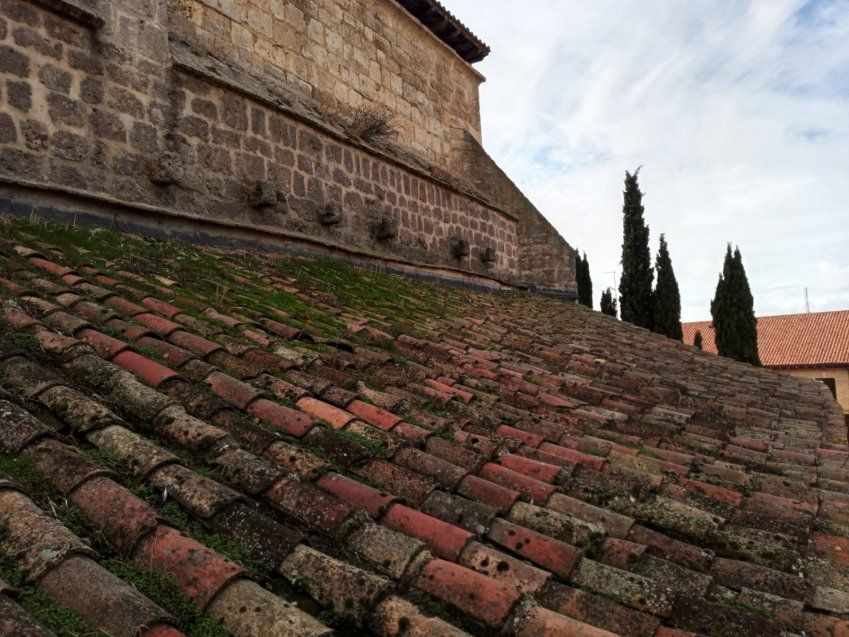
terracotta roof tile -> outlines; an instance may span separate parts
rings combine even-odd
[[[418,586],[435,597],[448,603],[491,627],[499,627],[503,625],[520,596],[520,592],[510,584],[496,580],[453,563],[442,560],[434,559],[425,566],[417,580]]]
[[[248,408],[250,412],[264,421],[295,437],[300,438],[307,434],[315,425],[315,421],[309,416],[264,398],[259,398],[250,403]]]
[[[762,364],[769,367],[849,366],[849,310],[838,311],[758,317],[758,348]],[[697,331],[701,332],[703,339],[703,350],[712,353],[717,353],[711,321],[682,323],[685,343],[692,344]]]
[[[581,551],[566,543],[501,519],[496,519],[488,531],[487,537],[507,549],[514,552],[533,563],[561,576],[568,576],[581,555]]]
[[[296,403],[297,407],[314,418],[325,421],[333,427],[338,429],[343,427],[356,417],[338,408],[311,397],[304,397]]]
[[[464,635],[459,624],[477,637],[498,630],[520,635],[591,635],[778,634],[787,627],[835,637],[849,608],[845,529],[849,522],[849,448],[842,414],[815,384],[708,356],[570,304],[533,295],[490,295],[348,268],[351,287],[325,284],[335,265],[272,254],[246,259],[230,251],[181,246],[181,260],[151,258],[131,235],[121,235],[120,252],[78,230],[12,223],[3,227],[46,256],[0,249],[4,296],[0,303],[0,450],[19,481],[0,479],[0,513],[12,523],[0,542],[1,557],[48,582],[85,618],[127,631],[145,620],[146,634],[174,632],[172,619],[141,602],[97,618],[125,590],[115,558],[173,579],[205,614],[239,637],[255,634],[330,634],[317,615],[390,635]],[[68,232],[104,270],[87,266],[81,253],[53,249],[51,240]],[[239,294],[222,301],[200,271],[212,263],[215,281],[228,281]],[[85,538],[68,535],[60,503],[85,519]],[[294,586],[311,599],[295,606],[272,592]],[[435,600],[449,607],[438,620],[422,611]],[[115,266],[131,255],[145,277]],[[0,587],[2,616],[22,617],[7,605]],[[224,554],[203,545],[213,538]],[[102,586],[85,599],[85,586]]]
[[[476,500],[493,507],[503,512],[509,510],[514,503],[520,496],[519,492],[474,475],[468,475],[458,485],[457,492],[471,499]]]
[[[381,517],[385,514],[389,507],[397,498],[366,485],[334,473],[326,473],[317,483],[320,487],[342,499],[363,508],[373,517]]]
[[[473,535],[472,533],[411,508],[401,504],[392,505],[385,515],[381,518],[381,522],[392,529],[420,539],[428,545],[435,555],[454,561],[458,559],[461,552]]]
[[[52,602],[69,606],[82,616],[91,619],[106,635],[132,635],[145,628],[172,619],[165,611],[146,598],[134,587],[127,584],[89,558],[73,557],[66,560],[52,570],[41,580],[40,585],[50,596]]]
[[[135,550],[134,559],[141,564],[163,571],[176,580],[186,596],[203,609],[228,582],[244,573],[242,568],[214,553],[196,541],[167,526],[157,526],[154,532],[143,539]]]

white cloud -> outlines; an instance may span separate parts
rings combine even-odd
[[[727,240],[740,245],[760,315],[804,311],[803,287],[809,287],[812,311],[849,307],[849,10],[846,0],[671,1],[647,0],[446,0],[446,4],[494,49],[478,67],[488,78],[481,91],[485,147],[572,244],[589,254],[596,294],[613,281],[608,272],[617,269],[621,242],[621,194],[624,171],[642,165],[641,184],[654,248],[660,231],[666,233],[682,293],[684,320],[706,319]]]

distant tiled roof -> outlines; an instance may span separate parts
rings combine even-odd
[[[471,64],[483,60],[490,52],[490,48],[476,36],[438,0],[398,0],[400,4],[419,20],[439,38],[458,53],[465,60]]]
[[[761,361],[765,366],[774,367],[837,366],[849,366],[849,310],[825,312],[758,317],[758,344]],[[717,353],[711,321],[683,323],[684,342],[692,344],[697,330],[702,333],[704,351]]]
[[[178,637],[182,634],[325,637],[334,632],[385,637],[491,635],[529,637],[633,635],[659,637],[805,634],[834,637],[849,632],[848,447],[842,414],[824,386],[706,354],[576,305],[531,294],[496,295],[437,285],[328,262],[266,253],[259,255],[32,222],[5,222],[0,229],[0,581],[0,605],[0,633],[12,635],[96,634]]]

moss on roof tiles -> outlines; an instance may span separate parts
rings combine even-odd
[[[93,329],[122,341],[140,334],[121,322],[117,331],[105,325],[104,294],[115,295],[105,306],[146,313],[139,322],[159,331],[162,349],[128,342],[139,355],[124,363],[144,380],[144,361],[176,366],[169,382],[190,391],[160,391],[211,422],[163,437],[151,433],[151,405],[132,403],[125,414],[134,430],[199,476],[214,480],[211,496],[238,479],[267,518],[307,534],[309,545],[349,568],[386,574],[374,556],[355,554],[340,538],[342,517],[355,510],[350,524],[365,524],[360,499],[375,512],[368,523],[390,531],[383,516],[398,495],[408,495],[428,524],[461,526],[443,510],[416,503],[440,471],[448,470],[461,481],[436,487],[467,508],[486,506],[505,520],[528,504],[565,524],[591,523],[656,561],[606,564],[614,549],[594,547],[584,555],[587,592],[580,603],[560,608],[575,620],[613,631],[616,623],[602,608],[630,617],[643,603],[618,590],[611,578],[622,572],[656,581],[658,559],[683,576],[692,568],[703,582],[720,558],[740,559],[739,575],[766,593],[796,577],[787,569],[811,568],[799,555],[836,565],[840,524],[817,516],[842,512],[836,494],[818,510],[813,500],[792,506],[792,489],[801,484],[815,493],[843,490],[846,476],[836,464],[849,452],[826,398],[802,382],[716,359],[580,308],[527,293],[485,294],[323,260],[222,250],[30,222],[12,222],[1,227],[0,276],[13,281],[0,312],[22,306],[13,291],[36,287],[32,315],[44,324],[24,327],[24,354],[65,375],[61,356],[41,350],[54,328],[46,301],[66,303],[66,316],[88,315]],[[126,464],[99,451],[85,450],[99,465],[117,470],[125,485],[179,523],[196,539],[258,572],[237,532],[210,533],[201,520],[215,499],[179,505],[144,481],[131,479]],[[484,568],[458,552],[445,587],[430,596],[400,582],[395,593],[475,634],[488,634],[460,593]],[[772,620],[749,607],[751,598],[728,588],[731,604],[706,595],[698,601],[721,608],[720,621]],[[298,603],[343,634],[357,634],[328,593],[319,592],[325,606],[303,598]],[[215,456],[243,440],[246,446],[235,457],[257,471],[258,482],[218,471]],[[353,398],[391,412],[371,426],[343,412]],[[662,606],[651,622],[698,628],[698,621],[679,606]],[[276,481],[283,466],[286,474],[271,491],[283,497],[287,483],[298,497],[264,499],[264,475]],[[207,436],[211,430],[229,433],[222,445],[193,445],[187,432]],[[507,543],[485,549],[510,559],[536,559]],[[379,474],[360,471],[361,464],[377,457],[393,480],[389,488]],[[271,573],[265,583],[292,600],[293,584]],[[336,415],[336,429],[310,421],[301,412]],[[569,571],[548,574],[566,590],[578,583]],[[841,622],[833,610],[810,607],[817,620]],[[767,540],[771,520],[794,538]],[[72,296],[53,298],[64,286],[87,301],[77,306]],[[318,480],[327,469],[342,475],[339,482]],[[422,531],[397,526],[408,543]],[[48,261],[29,260],[31,253],[15,244],[42,252]],[[806,546],[814,531],[835,536]],[[825,569],[820,585],[842,585]],[[105,392],[112,404],[130,397],[120,392]],[[293,412],[299,425],[278,436]],[[274,377],[299,387],[269,388]],[[474,541],[490,543],[484,523]],[[427,545],[439,549],[442,539],[421,536]],[[808,583],[792,588],[794,596],[807,595]],[[115,343],[109,344],[99,355],[112,360]],[[292,330],[303,330],[309,340],[292,340]],[[375,494],[366,485],[403,492]],[[556,535],[559,528],[524,521]],[[735,565],[723,562],[724,583]],[[329,585],[338,574],[310,581]],[[280,439],[276,454],[261,453]],[[65,511],[69,526],[85,529]],[[87,282],[64,274],[71,267]],[[843,598],[825,596],[836,609]],[[500,622],[501,612],[481,617]]]

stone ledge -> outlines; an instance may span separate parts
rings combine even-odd
[[[175,210],[116,199],[110,196],[47,183],[29,181],[0,174],[0,213],[22,218],[33,216],[55,222],[92,227],[119,227],[124,231],[153,236],[170,237],[220,248],[286,252],[294,255],[333,259],[359,266],[430,281],[442,282],[478,291],[494,292],[515,291],[523,288],[508,279],[441,265],[408,261],[302,235],[230,221],[210,219]]]
[[[104,19],[97,8],[97,4],[96,0],[34,0],[35,3],[59,13],[94,29],[99,29],[103,27],[105,23]]]

